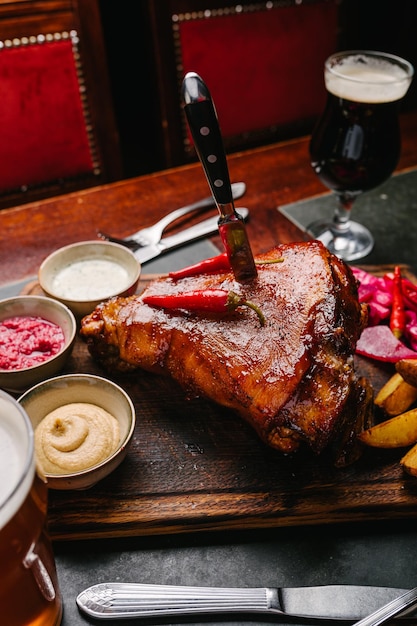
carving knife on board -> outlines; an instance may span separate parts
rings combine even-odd
[[[404,593],[410,596],[409,605],[416,605],[416,590],[410,591],[403,589],[367,586],[344,585],[286,588],[242,588],[198,587],[109,582],[94,585],[81,592],[76,599],[78,607],[91,617],[104,619],[127,618],[151,618],[188,616],[192,615],[235,614],[267,614],[277,616],[277,621],[287,618],[297,618],[322,621],[331,620],[354,621],[367,618],[376,611],[381,612],[387,603],[395,601]],[[406,615],[400,614],[406,624]]]
[[[234,205],[226,156],[216,111],[209,90],[199,75],[194,72],[188,72],[184,78],[182,86],[182,97],[184,109],[196,151],[203,167],[210,188],[220,214],[218,222],[218,228],[234,274],[237,281],[244,283],[254,279],[258,274],[243,220],[237,215]]]

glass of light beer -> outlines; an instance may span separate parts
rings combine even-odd
[[[34,436],[31,423],[23,407],[10,395],[0,390],[0,605],[0,622],[8,626],[57,626],[61,623],[62,613],[62,600],[59,590],[52,546],[46,530],[47,502],[47,486],[37,475],[35,467]]]
[[[337,198],[333,221],[320,220],[307,227],[309,234],[323,242],[331,252],[348,261],[359,259],[370,253],[374,244],[374,238],[366,227],[350,219],[351,210],[355,200],[359,195],[380,185],[391,176],[399,160],[401,144],[399,121],[399,102],[406,95],[414,73],[413,66],[406,60],[387,53],[372,51],[345,51],[333,54],[325,61],[324,76],[327,93],[326,107],[313,132],[310,143],[311,165],[323,184],[334,192]]]

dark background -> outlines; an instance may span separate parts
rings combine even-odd
[[[163,156],[161,150],[158,93],[156,80],[155,63],[148,9],[149,1],[140,0],[133,3],[129,0],[118,0],[117,4],[106,0],[99,0],[114,104],[119,132],[126,178],[163,169]],[[340,7],[340,49],[358,48],[379,50],[403,56],[417,67],[417,41],[414,16],[415,0],[342,0]],[[415,79],[401,107],[404,111],[417,108],[417,80]]]

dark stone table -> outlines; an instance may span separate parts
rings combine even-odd
[[[395,175],[381,186],[358,197],[352,209],[352,218],[366,226],[374,236],[375,242],[374,248],[370,254],[355,264],[407,264],[416,272],[417,268],[417,170],[406,171]],[[335,197],[331,192],[299,202],[279,207],[279,211],[299,226],[302,230],[306,230],[308,225],[323,216],[331,220],[336,201]]]
[[[417,585],[417,532],[414,521],[382,523],[373,523],[315,527],[285,528],[247,532],[198,534],[183,536],[171,536],[56,544],[56,555],[59,578],[64,598],[64,613],[63,626],[77,626],[99,623],[80,614],[75,602],[76,596],[85,588],[98,582],[115,581],[169,584],[257,587],[270,586],[293,586],[335,584],[381,585],[407,588]],[[175,622],[150,620],[132,621],[121,620],[108,622],[120,625],[132,623],[153,624],[157,623],[246,625],[279,622],[269,617],[249,616],[229,617],[182,619]],[[286,626],[295,626],[299,622],[291,621]]]

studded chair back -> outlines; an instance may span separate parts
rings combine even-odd
[[[71,3],[61,0],[53,3],[43,2],[44,13],[37,11],[35,7],[22,14],[21,2],[0,4],[0,208],[23,203],[119,179],[122,175],[121,159],[108,79],[98,11],[96,0],[80,0]]]
[[[178,165],[196,157],[181,107],[180,96],[181,85],[184,74],[189,71],[196,71],[207,84],[214,100],[227,151],[231,152],[301,135],[310,131],[324,104],[323,65],[325,59],[338,46],[340,0],[284,0],[272,2],[245,2],[235,3],[217,0],[172,0],[162,3],[149,2],[154,52],[158,73],[159,97],[164,150],[167,166]]]

